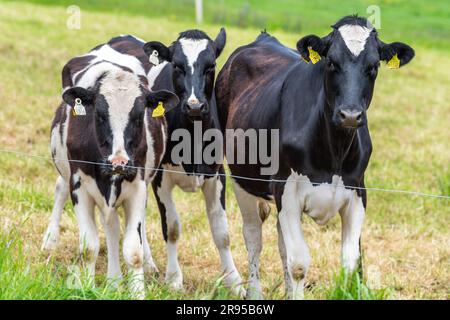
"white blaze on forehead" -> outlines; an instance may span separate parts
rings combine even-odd
[[[115,70],[108,73],[102,81],[100,92],[105,98],[108,105],[109,121],[113,137],[112,156],[122,156],[129,160],[129,158],[126,152],[124,142],[124,132],[127,125],[128,124],[129,114],[134,106],[135,99],[142,94],[138,77],[136,75],[126,71],[120,70]]]
[[[342,25],[338,30],[345,43],[347,47],[353,55],[358,56],[364,49],[365,44],[372,30],[366,27],[358,25]]]
[[[193,39],[183,38],[179,40],[182,50],[187,59],[188,65],[190,66],[192,75],[194,72],[194,64],[197,60],[200,53],[206,49],[208,43],[208,39]]]

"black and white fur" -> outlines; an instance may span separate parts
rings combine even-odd
[[[176,41],[168,47],[159,42],[149,42],[143,47],[149,56],[156,50],[161,63],[155,67],[162,69],[158,77],[153,81],[152,90],[164,89],[173,91],[180,97],[180,107],[167,116],[169,137],[177,129],[182,128],[188,130],[194,138],[194,121],[201,121],[203,130],[211,128],[220,128],[217,113],[214,92],[214,79],[216,60],[224,48],[226,39],[225,29],[222,29],[215,40],[211,40],[204,32],[197,30],[190,30],[181,33]],[[213,238],[221,259],[222,271],[225,275],[224,283],[238,294],[242,294],[241,278],[236,268],[231,254],[225,206],[225,177],[218,175],[224,173],[223,164],[217,164],[209,165],[203,164],[174,163],[171,158],[171,151],[176,143],[169,140],[166,153],[161,168],[180,173],[159,172],[152,184],[158,204],[162,222],[163,234],[166,241],[168,261],[166,272],[166,280],[175,290],[183,287],[183,277],[178,261],[177,244],[180,237],[181,227],[180,218],[175,206],[172,195],[173,189],[177,186],[187,192],[195,192],[201,190],[204,196],[206,204],[206,209]]]
[[[234,51],[219,74],[216,84],[216,95],[221,125],[227,129],[244,129],[255,128],[280,130],[280,148],[271,152],[280,152],[280,168],[277,174],[270,176],[260,175],[261,164],[229,164],[232,174],[251,178],[284,180],[288,182],[265,182],[237,179],[233,181],[236,195],[243,218],[243,227],[249,262],[249,297],[262,298],[259,276],[259,259],[262,248],[262,225],[268,213],[268,202],[274,199],[278,213],[279,249],[285,272],[286,291],[289,297],[302,299],[305,278],[311,262],[309,251],[302,232],[302,214],[310,216],[320,225],[325,224],[339,212],[342,220],[342,265],[351,272],[360,268],[360,239],[366,204],[366,193],[364,189],[364,174],[368,164],[372,148],[367,122],[366,112],[370,104],[380,61],[388,61],[397,53],[401,67],[414,57],[413,49],[400,42],[386,44],[379,40],[377,32],[366,19],[350,16],[342,19],[335,24],[331,33],[322,39],[312,34],[299,40],[296,51],[283,46],[278,40],[264,32],[253,42]],[[307,63],[310,59],[308,48],[312,48],[322,57],[316,64]]]
[[[55,165],[60,175],[57,179],[54,204],[50,223],[43,240],[43,249],[55,249],[59,238],[59,226],[64,204],[70,194],[77,218],[80,235],[80,251],[89,276],[93,278],[100,245],[95,220],[95,207],[99,208],[101,221],[105,230],[108,255],[108,279],[122,279],[119,258],[120,227],[117,208],[123,206],[125,210],[125,233],[123,243],[123,256],[129,269],[132,292],[140,298],[144,297],[144,270],[151,272],[157,271],[146,236],[145,221],[146,205],[148,193],[147,186],[156,174],[154,169],[138,169],[134,167],[158,168],[164,154],[167,136],[167,125],[164,118],[152,118],[152,111],[161,100],[169,109],[177,105],[180,100],[172,93],[167,91],[151,92],[148,87],[147,75],[151,68],[142,49],[143,42],[131,36],[113,38],[109,43],[97,47],[86,55],[74,58],[63,69],[64,100],[56,111],[51,133],[51,150]],[[74,115],[72,109],[76,98],[81,99],[87,115]]]

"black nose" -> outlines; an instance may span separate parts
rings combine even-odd
[[[341,122],[341,126],[347,128],[356,128],[363,123],[363,113],[364,112],[355,110],[347,109],[343,109],[339,111],[339,114]]]
[[[188,114],[191,116],[201,116],[202,112],[204,108],[205,104],[196,99],[191,99],[193,100],[188,100],[187,103]]]

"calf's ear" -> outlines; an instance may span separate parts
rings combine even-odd
[[[143,49],[146,54],[151,60],[150,62],[154,64],[152,61],[152,57],[156,57],[161,64],[164,60],[165,61],[171,62],[172,58],[172,55],[170,49],[162,43],[157,41],[150,41],[152,42],[147,42],[143,47]]]
[[[380,42],[380,60],[387,61],[389,68],[398,68],[408,63],[412,60],[415,55],[415,51],[409,46],[403,43],[399,42],[395,42],[388,44]]]
[[[321,38],[315,35],[309,35],[300,39],[297,43],[297,48],[302,58],[307,62],[311,62],[316,63],[321,57],[325,57],[328,51],[328,47],[329,37]]]
[[[177,95],[169,91],[165,90],[160,90],[162,91],[151,92],[147,93],[147,107],[154,109],[161,103],[163,104],[164,109],[166,113],[176,107],[179,103],[179,99]]]
[[[87,89],[80,87],[73,87],[68,89],[63,92],[62,97],[65,102],[71,106],[75,106],[75,102],[76,98],[81,99],[81,103],[85,106],[94,104],[93,103],[95,98],[95,93],[88,89]]]
[[[220,30],[220,31],[215,40],[214,39],[216,50],[216,58],[218,58],[223,50],[225,46],[226,42],[226,32],[224,28],[222,27]]]

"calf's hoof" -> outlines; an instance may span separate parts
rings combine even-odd
[[[262,300],[264,299],[261,288],[259,285],[251,285],[251,283],[247,290],[246,295],[246,300]]]
[[[232,294],[239,297],[243,300],[246,296],[246,291],[243,285],[242,279],[237,271],[235,271],[225,277],[224,280],[224,284],[227,288],[231,290]]]
[[[166,274],[166,279],[165,281],[171,290],[175,291],[180,292],[184,291],[183,284],[183,278],[181,272],[177,273]]]
[[[146,274],[152,277],[158,277],[159,275],[159,270],[156,265],[153,261],[146,261],[144,264],[144,270],[145,274]]]
[[[41,247],[42,252],[43,251],[53,251],[57,248],[59,241],[59,228],[55,228],[49,227],[44,235]]]

